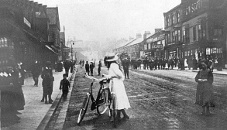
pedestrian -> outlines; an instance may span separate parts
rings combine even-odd
[[[202,112],[201,114],[209,115],[210,113],[210,107],[214,107],[213,98],[213,85],[212,87],[213,80],[213,76],[212,72],[203,61],[200,65],[200,69],[195,78],[195,81],[198,83],[196,93],[196,100],[195,104],[202,106]]]
[[[63,78],[60,83],[60,88],[58,89],[62,90],[62,97],[65,98],[66,98],[69,91],[70,83],[67,78],[67,74],[63,74]]]
[[[91,76],[93,76],[94,63],[92,62],[90,62],[90,67],[89,65],[90,69]]]
[[[70,72],[73,73],[75,63],[76,62],[72,60],[70,66]]]
[[[67,75],[68,77],[69,70],[71,66],[71,61],[70,60],[66,60],[64,63],[65,72]]]
[[[98,76],[102,75],[100,74],[101,72],[101,66],[102,68],[101,59],[98,64]]]
[[[34,84],[35,87],[38,87],[38,79],[41,72],[41,66],[38,60],[35,60],[34,64],[32,65],[31,72],[33,79],[35,83]]]
[[[89,75],[89,66],[88,61],[86,61],[85,68],[86,73]]]
[[[111,79],[110,84],[110,88],[113,93],[115,93],[116,100],[115,101],[117,113],[117,118],[118,122],[121,116],[119,115],[122,113],[124,117],[122,118],[125,119],[129,119],[129,117],[124,110],[130,108],[130,104],[126,93],[125,87],[123,82],[125,78],[122,72],[118,63],[117,62],[119,59],[117,55],[112,54],[110,58],[110,59],[107,60],[108,64],[107,62],[108,73],[107,77]],[[117,77],[118,78],[113,78],[113,77]]]
[[[20,81],[21,85],[24,85],[24,81],[26,72],[23,62],[19,62],[18,64],[18,68],[21,75]]]
[[[128,78],[129,80],[129,59],[125,58],[125,60],[124,58],[122,63],[125,76],[125,78]]]
[[[42,83],[43,89],[43,97],[41,101],[42,102],[46,101],[45,102],[46,105],[48,103],[47,98],[48,95],[49,103],[51,103],[54,101],[51,98],[51,97],[53,90],[53,83],[54,79],[51,66],[51,62],[49,61],[47,61],[45,67],[44,66],[41,76],[42,80],[43,79]]]

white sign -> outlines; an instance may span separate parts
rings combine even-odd
[[[24,23],[30,28],[31,28],[31,24],[24,16]]]

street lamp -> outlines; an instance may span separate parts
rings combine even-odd
[[[73,62],[73,52],[72,43],[71,45],[71,56]],[[74,43],[73,44],[74,46]]]

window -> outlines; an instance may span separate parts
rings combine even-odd
[[[177,23],[181,22],[180,21],[180,14],[181,13],[177,12]]]
[[[196,37],[197,35],[196,30],[196,26],[194,26],[193,29],[193,41],[196,41]]]
[[[171,18],[167,17],[167,26],[170,26],[170,19]]]
[[[222,29],[214,29],[214,36],[218,37],[221,36],[222,36]]]
[[[172,42],[176,41],[175,40],[175,31],[173,31],[172,34]]]
[[[189,28],[186,28],[185,31],[185,42],[188,43],[190,42],[189,32]]]
[[[165,40],[162,40],[162,44],[164,48],[165,45]]]
[[[187,56],[187,51],[185,51],[185,56]]]
[[[185,41],[186,34],[185,27],[183,27],[182,30],[182,40],[185,44],[186,40]]]
[[[178,41],[181,41],[181,32],[182,31],[178,30]]]
[[[176,13],[173,13],[173,17],[172,15],[173,19],[173,24],[177,23]]]
[[[147,50],[147,44],[144,44],[144,50]]]
[[[165,15],[165,21],[164,22],[166,28],[168,25],[167,18]]]
[[[151,43],[148,44],[148,49],[151,49]]]
[[[199,24],[198,26],[197,24],[198,32],[198,39],[199,41],[202,37],[202,35],[201,24]]]

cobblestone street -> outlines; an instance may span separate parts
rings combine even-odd
[[[116,129],[135,130],[142,129],[140,130],[161,129],[205,129],[218,129],[223,130],[227,127],[225,123],[227,120],[226,102],[225,101],[227,90],[224,86],[226,86],[225,76],[221,75],[215,75],[215,79],[214,83],[215,89],[215,97],[217,101],[217,107],[212,110],[212,116],[206,116],[200,115],[201,108],[194,104],[196,84],[194,78],[197,72],[172,70],[158,70],[154,71],[146,70],[138,70],[136,71],[131,71],[130,78],[124,81],[132,108],[126,111],[129,113],[130,119],[125,122],[121,122]],[[85,96],[88,91],[90,80],[85,78],[84,77],[84,70],[79,69],[75,79],[75,84],[72,93],[64,127],[66,129],[84,129],[88,130],[103,129],[112,129],[112,126],[107,114],[102,116],[97,116],[96,110],[92,111],[88,110],[80,126],[78,126],[76,122],[79,112],[80,107]],[[97,93],[98,85],[95,89],[94,93]],[[107,69],[102,69],[105,74]]]

